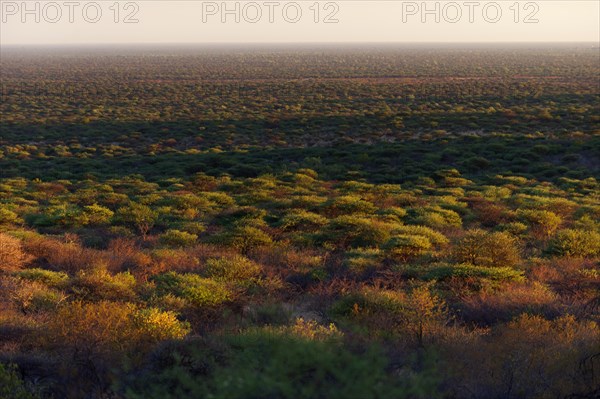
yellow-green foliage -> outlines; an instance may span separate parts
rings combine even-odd
[[[108,351],[125,352],[137,350],[150,350],[151,346],[165,339],[182,339],[189,331],[189,327],[184,323],[178,321],[173,313],[160,311],[156,309],[141,309],[131,303],[120,303],[105,301],[94,303],[72,302],[61,307],[56,315],[52,317],[46,326],[44,338],[47,346],[71,347],[77,350],[88,351]]]
[[[423,254],[432,247],[432,245],[428,238],[420,235],[406,235],[395,235],[383,246],[388,253],[390,257],[406,262],[415,257]]]
[[[326,224],[327,224],[327,219],[320,215],[309,211],[293,209],[285,214],[281,219],[279,224],[282,229],[287,230],[314,230]]]
[[[423,208],[414,208],[409,211],[408,221],[412,224],[419,225],[423,225],[434,228],[449,227],[460,227],[462,224],[462,220],[459,214],[452,210],[442,208],[439,206],[431,206]]]
[[[134,299],[136,295],[135,290],[136,282],[135,277],[128,272],[120,273],[113,275],[106,270],[106,268],[100,265],[87,270],[82,270],[78,272],[71,282],[70,290],[77,296],[83,299],[94,300],[104,299],[107,300],[130,300]]]
[[[209,306],[217,306],[230,301],[233,297],[232,292],[223,284],[211,279],[204,278],[196,274],[189,273],[185,274],[181,274],[173,272],[169,272],[161,275],[154,276],[152,280],[156,285],[156,290],[158,295],[172,294],[185,300],[192,305],[200,307]]]
[[[332,216],[347,215],[356,213],[367,214],[374,212],[376,208],[373,204],[363,199],[357,195],[344,195],[332,199],[323,204],[325,211]]]
[[[383,258],[383,251],[377,248],[356,248],[358,249],[353,249],[346,252],[346,256],[344,260],[344,265],[353,273],[359,274],[371,269],[374,270],[381,266]]]
[[[404,234],[409,235],[422,236],[428,239],[432,244],[437,245],[444,245],[448,243],[448,239],[443,234],[428,227],[424,226],[404,225],[406,226],[394,226],[392,233],[395,234]]]
[[[505,281],[524,282],[526,279],[523,272],[509,267],[495,267],[477,266],[470,264],[448,264],[442,263],[440,264],[433,264],[426,268],[421,268],[413,271],[420,277],[427,280],[445,280],[457,277],[464,279],[480,278],[500,282]]]
[[[550,252],[560,256],[573,257],[590,257],[600,255],[600,233],[593,231],[588,231],[576,229],[564,229],[558,231],[550,244]]]
[[[69,279],[69,277],[66,273],[53,271],[37,268],[23,270],[17,273],[17,276],[22,279],[41,283],[50,287],[61,288],[65,286]]]
[[[531,227],[533,233],[537,236],[541,238],[547,239],[558,229],[562,222],[562,218],[553,212],[544,210],[519,209],[517,213],[520,218]]]
[[[218,281],[240,282],[257,278],[261,272],[261,266],[245,257],[236,255],[236,256],[207,259],[205,266],[205,272],[207,276]]]
[[[174,229],[169,229],[168,231],[161,235],[160,240],[162,244],[172,247],[187,247],[191,246],[195,244],[198,238],[197,234],[192,234],[187,232]]]
[[[500,267],[513,266],[519,262],[520,258],[516,239],[508,233],[504,232],[488,232],[478,229],[468,230],[463,239],[460,239],[453,249],[454,258],[459,262],[469,263],[475,265],[480,265]]]

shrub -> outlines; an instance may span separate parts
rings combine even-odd
[[[330,221],[319,236],[318,241],[326,245],[330,244],[338,247],[345,248],[352,247],[352,248],[377,246],[385,242],[389,237],[390,226],[383,222],[363,217],[355,216],[340,216]]]
[[[323,206],[328,215],[334,216],[354,214],[355,213],[369,214],[375,211],[376,207],[372,203],[367,201],[356,195],[345,195],[333,198],[324,203]]]
[[[3,208],[5,207],[0,207],[0,225],[16,224],[17,223],[21,221],[21,220],[17,214],[9,209]]]
[[[258,277],[261,272],[261,266],[258,264],[242,256],[234,256],[230,257],[212,258],[206,261],[205,272],[207,276],[218,281],[239,282],[246,280],[250,280]]]
[[[418,208],[413,208],[409,210],[407,220],[410,224],[419,225],[423,225],[434,228],[453,227],[462,227],[462,220],[459,214],[452,210],[442,208],[438,206],[430,206],[432,207]]]
[[[217,306],[222,304],[231,300],[233,296],[231,292],[222,284],[210,279],[204,278],[196,274],[186,273],[188,274],[180,274],[171,272],[155,276],[151,279],[156,285],[156,290],[159,295],[171,294],[184,299],[194,306],[202,307],[205,306]]]
[[[550,243],[549,252],[560,256],[571,257],[579,257],[583,258],[588,257],[592,257],[600,254],[600,233],[593,231],[588,231],[576,229],[564,229],[557,232],[557,233]]]
[[[57,268],[71,274],[75,273],[90,266],[106,260],[103,255],[107,255],[99,251],[87,248],[83,248],[75,242],[65,243],[57,240],[44,238],[33,238],[23,242],[26,247],[27,251],[40,260],[48,262],[53,268]]]
[[[587,320],[577,320],[574,316],[566,315],[550,320],[538,315],[532,315],[524,313],[505,325],[498,326],[494,331],[494,339],[480,342],[476,345],[464,345],[452,360],[455,370],[466,368],[456,379],[470,392],[478,397],[503,397],[536,398],[552,396],[561,397],[594,397],[598,387],[598,376],[592,371],[596,368],[594,358],[598,351],[598,324]]]
[[[41,283],[47,286],[59,288],[64,287],[65,283],[68,283],[69,277],[66,273],[62,272],[58,272],[37,268],[32,269],[27,269],[20,272],[16,275],[22,279]]]
[[[433,246],[427,237],[416,235],[396,235],[391,238],[383,247],[389,254],[393,258],[406,262],[418,256],[423,254]]]
[[[415,287],[411,290],[408,296],[402,312],[402,319],[403,323],[402,328],[408,331],[412,334],[418,346],[423,347],[427,340],[438,334],[449,321],[448,311],[445,302],[440,298],[431,292],[432,283],[427,283]]]
[[[177,226],[179,230],[198,236],[199,235],[206,231],[206,227],[203,223],[199,222],[190,221],[188,222],[179,223],[175,226]]]
[[[28,314],[32,312],[42,312],[55,310],[67,297],[62,291],[52,289],[38,282],[29,281],[25,280],[18,281],[9,288],[10,299],[20,310],[24,314]]]
[[[463,299],[463,309],[461,313],[463,318],[467,321],[489,324],[494,324],[500,322],[507,322],[522,313],[554,315],[559,310],[556,308],[558,296],[548,287],[538,282],[530,284],[507,284],[503,286],[501,290],[484,290],[473,295]]]
[[[135,311],[132,315],[132,322],[134,329],[138,331],[141,336],[141,339],[150,344],[166,340],[180,339],[187,335],[190,331],[188,323],[180,322],[177,318],[175,313],[168,311],[162,311],[156,308],[146,308]]]
[[[388,372],[389,360],[378,350],[371,348],[360,353],[355,353],[331,341],[309,340],[297,334],[287,335],[284,330],[256,329],[239,335],[226,337],[225,345],[202,346],[198,348],[185,347],[168,353],[164,361],[169,367],[138,376],[129,385],[126,390],[128,399],[170,399],[186,397],[207,397],[235,399],[253,398],[307,399],[324,398],[333,399],[366,398],[380,399],[387,398],[439,398],[437,378],[428,365],[419,371],[409,371],[401,379]]]
[[[107,208],[94,203],[93,205],[88,205],[84,207],[83,213],[81,216],[82,224],[86,225],[90,225],[97,226],[110,224],[111,219],[114,215],[114,212]]]
[[[453,249],[454,258],[459,262],[469,263],[475,265],[483,265],[499,267],[510,266],[514,266],[519,262],[520,258],[515,238],[506,232],[495,232],[491,233],[478,229],[468,230],[463,239],[460,239]]]
[[[292,230],[296,229],[307,230],[314,230],[327,224],[327,219],[324,217],[318,214],[304,210],[291,210],[282,217],[278,225],[284,230]]]
[[[256,227],[240,225],[235,227],[230,231],[213,237],[211,241],[217,244],[229,246],[237,249],[243,254],[247,254],[252,250],[262,246],[266,246],[272,244],[272,240],[269,235]]]
[[[30,258],[26,254],[23,249],[20,240],[4,233],[0,233],[0,272],[12,272],[21,269],[27,262]]]
[[[407,225],[405,226],[395,226],[391,233],[396,234],[402,234],[422,236],[427,238],[432,244],[437,245],[444,245],[448,243],[448,239],[443,234],[428,227],[424,226]]]
[[[132,203],[128,206],[119,208],[116,215],[117,219],[136,228],[140,233],[145,241],[147,235],[158,219],[158,213],[146,205],[136,203]]]
[[[193,234],[186,232],[173,229],[170,229],[159,237],[162,244],[172,247],[179,247],[179,248],[191,246],[195,244],[198,238],[197,234]]]
[[[382,263],[383,257],[382,251],[376,248],[360,248],[351,250],[346,253],[346,257],[343,264],[349,269],[349,271],[355,274],[361,274],[369,270],[374,270],[380,267]]]
[[[99,265],[90,269],[79,271],[71,282],[70,290],[77,296],[89,300],[98,300],[102,299],[120,301],[125,301],[134,299],[136,295],[135,290],[136,281],[133,275],[128,272],[118,273],[112,276],[103,265]]]
[[[469,264],[448,265],[444,264],[432,265],[429,269],[423,271],[422,277],[427,280],[445,280],[453,277],[466,278],[473,278],[471,277],[483,278],[495,281],[506,281],[525,282],[524,272],[507,267],[493,267],[477,266]]]
[[[509,222],[511,223],[506,223],[500,224],[497,226],[498,230],[507,232],[513,235],[514,236],[522,236],[527,232],[528,228],[529,227],[525,224],[520,222]]]
[[[35,399],[40,398],[39,394],[28,387],[26,385],[19,375],[16,365],[5,365],[0,362],[0,398],[7,399]]]
[[[46,329],[47,345],[51,347],[70,348],[76,351],[105,354],[110,355],[114,353],[131,353],[135,355],[135,351],[148,351],[152,345],[166,339],[182,339],[189,331],[187,325],[178,321],[172,313],[159,311],[155,309],[139,309],[133,304],[102,301],[97,303],[91,303],[73,302],[61,308],[56,315],[49,322]]]
[[[407,212],[405,209],[398,207],[390,207],[378,211],[377,214],[382,216],[384,219],[396,222],[401,222],[402,218],[406,216]]]
[[[517,214],[524,222],[528,223],[532,230],[533,234],[539,238],[548,239],[558,228],[562,222],[561,217],[550,211],[542,210],[518,210]]]

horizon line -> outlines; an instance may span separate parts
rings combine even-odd
[[[587,41],[565,40],[563,41],[339,41],[323,42],[319,41],[315,42],[306,41],[265,41],[243,42],[232,41],[212,42],[108,42],[103,42],[81,43],[76,42],[62,43],[0,43],[0,48],[5,47],[83,47],[106,46],[181,46],[224,46],[237,45],[241,46],[262,45],[416,45],[439,44],[444,45],[458,44],[462,45],[475,44],[479,45],[486,44],[496,45],[497,44],[580,44],[600,46],[600,41]]]

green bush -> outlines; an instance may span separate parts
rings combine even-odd
[[[501,267],[504,266],[514,266],[520,261],[520,257],[516,239],[508,233],[504,232],[489,232],[479,229],[473,229],[468,231],[456,244],[453,248],[453,254],[455,259],[459,262],[469,263],[475,265],[480,265]]]
[[[594,231],[590,231],[575,229],[564,229],[558,231],[550,243],[549,250],[550,254],[555,254],[559,256],[582,258],[600,255],[600,233]]]
[[[284,230],[314,230],[327,224],[327,219],[320,215],[309,211],[298,209],[300,210],[292,210],[285,214],[280,220],[278,226]]]
[[[37,399],[41,396],[33,390],[26,386],[24,382],[18,374],[17,367],[14,365],[5,365],[0,362],[0,398],[5,399]]]
[[[16,213],[11,210],[4,207],[0,207],[0,225],[15,224],[21,222],[21,220],[17,213]]]
[[[164,245],[171,247],[178,248],[188,247],[192,246],[197,242],[198,236],[184,231],[180,231],[175,229],[170,229],[160,236],[160,242]]]
[[[21,279],[38,282],[50,287],[54,287],[59,288],[63,287],[69,281],[69,277],[66,273],[62,272],[58,272],[37,268],[31,269],[26,269],[17,273],[17,276],[21,278]]]
[[[544,210],[533,210],[529,209],[523,210],[521,209],[517,211],[517,215],[526,223],[530,226],[534,235],[540,238],[547,239],[558,229],[562,222],[562,218],[558,215],[550,211]]]
[[[328,225],[324,228],[322,233],[319,234],[318,241],[326,245],[331,245],[343,248],[353,248],[379,246],[389,239],[390,233],[390,225],[377,220],[358,216],[340,216],[330,221]]]
[[[96,204],[85,206],[82,215],[80,216],[81,224],[86,225],[90,225],[97,226],[110,224],[111,220],[114,215],[114,212],[107,208]]]
[[[414,225],[422,225],[434,228],[453,227],[462,227],[462,220],[459,214],[452,210],[442,208],[438,206],[429,206],[431,207],[419,208],[413,208],[409,210],[407,217],[407,222]]]
[[[176,350],[166,356],[168,367],[148,375],[136,376],[126,389],[126,398],[131,399],[165,399],[191,397],[239,399],[254,398],[307,399],[370,399],[439,398],[438,379],[429,364],[420,371],[411,371],[400,378],[388,372],[389,362],[383,353],[373,348],[360,353],[355,353],[337,344],[328,341],[310,340],[271,329],[250,331],[241,335],[226,337],[225,346],[194,349],[186,348],[185,356]]]
[[[211,258],[206,261],[205,272],[208,277],[218,281],[237,282],[254,279],[260,275],[262,266],[242,256],[233,256],[231,257]]]
[[[423,254],[430,249],[432,245],[428,238],[420,235],[394,235],[383,247],[388,253],[390,257],[406,262],[418,256]]]
[[[375,211],[376,207],[372,203],[367,201],[356,195],[344,195],[329,200],[323,204],[323,207],[327,213],[333,216],[346,215],[357,213],[365,214],[369,214]]]
[[[272,240],[270,236],[260,229],[252,226],[239,225],[230,230],[218,235],[211,237],[209,241],[216,244],[227,246],[238,249],[242,254],[246,254],[251,250],[263,246],[267,246],[272,244]]]
[[[369,270],[375,270],[381,266],[383,259],[383,255],[382,251],[376,248],[357,248],[346,252],[344,262],[344,266],[351,272],[355,274],[360,274]]]
[[[477,266],[469,264],[458,264],[454,265],[441,264],[434,265],[424,270],[416,272],[425,280],[445,280],[453,277],[468,278],[474,277],[487,279],[495,281],[505,281],[524,282],[525,279],[523,271],[516,270],[509,267],[493,267]]]
[[[136,283],[135,277],[128,272],[120,273],[113,275],[108,272],[104,266],[100,265],[87,270],[82,270],[78,272],[71,282],[70,287],[70,291],[77,296],[89,300],[98,300],[103,299],[107,300],[124,301],[131,300],[136,297],[135,287]]]
[[[428,227],[422,226],[407,225],[405,226],[395,226],[391,233],[396,234],[401,234],[421,236],[426,237],[432,244],[437,245],[444,245],[449,242],[447,238],[443,234]]]
[[[233,296],[231,292],[221,283],[210,279],[204,278],[196,274],[186,273],[188,274],[181,274],[173,272],[170,272],[155,276],[151,279],[156,285],[156,293],[160,296],[171,294],[186,300],[191,304],[199,307],[220,305],[231,300]]]

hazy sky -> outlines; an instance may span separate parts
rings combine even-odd
[[[43,1],[16,1],[0,0],[1,19],[0,40],[1,45],[23,44],[159,43],[272,42],[446,42],[578,41],[598,42],[600,35],[600,2],[595,0],[493,1],[401,1],[397,0],[279,1],[198,1],[140,0],[131,2],[110,0],[80,1],[71,0]]]

